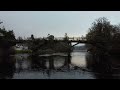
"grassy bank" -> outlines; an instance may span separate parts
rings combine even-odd
[[[31,53],[33,51],[29,50],[15,50],[16,55],[17,54],[22,53]]]

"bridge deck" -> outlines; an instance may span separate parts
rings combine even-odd
[[[86,39],[85,38],[75,37],[70,37],[66,39],[70,42],[75,42],[86,43]],[[54,41],[64,41],[64,37],[56,37],[55,36]],[[44,38],[37,38],[35,39],[44,40],[42,39],[47,40],[49,39],[46,37],[42,37]],[[23,42],[27,41],[31,41],[31,39],[25,39],[27,40],[23,40]],[[20,41],[19,40],[15,41],[19,43]],[[22,42],[22,41],[21,40],[21,42]]]

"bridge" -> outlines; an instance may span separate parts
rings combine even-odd
[[[73,43],[77,43],[71,46],[74,47],[76,45],[77,45],[81,43],[87,43],[87,41],[85,37],[67,37],[66,43],[67,41],[69,44]],[[23,43],[28,41],[32,41],[32,39],[30,38],[28,38],[23,40],[19,41],[21,40],[16,40],[16,43]],[[52,40],[57,41],[65,41],[65,37],[54,37],[54,39]],[[43,37],[41,38],[36,38],[34,39],[44,40],[48,41],[49,40],[48,37]]]
[[[86,38],[84,37],[67,37],[67,40],[65,40],[65,37],[54,37],[53,40],[56,41],[61,41],[66,42],[70,45],[72,46],[70,47],[73,47],[81,43],[86,44],[90,44],[95,45],[101,43],[105,43],[109,44],[116,43],[120,44],[120,40],[119,42],[111,41],[112,42],[103,41],[95,41],[87,42]],[[21,40],[21,41],[19,40],[13,41],[18,44],[21,43],[31,42],[33,40],[30,38],[26,38],[28,39]],[[38,38],[35,38],[35,40],[38,39],[42,41],[43,40],[49,41],[48,37],[42,37]],[[72,43],[75,43],[73,46]]]

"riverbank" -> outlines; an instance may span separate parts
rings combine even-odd
[[[15,50],[15,54],[19,54],[22,53],[20,54],[29,53],[29,54],[33,52],[30,50]]]

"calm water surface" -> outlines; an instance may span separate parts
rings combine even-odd
[[[118,59],[112,58],[109,59],[115,59],[115,61],[112,66],[113,66],[112,69],[108,69],[111,68],[111,67],[108,68],[109,64],[106,60],[107,64],[99,63],[99,64],[94,61],[90,54],[85,51],[75,51],[70,54],[56,53],[58,54],[48,55],[43,55],[35,57],[31,57],[27,54],[17,54],[14,56],[12,56],[4,60],[4,62],[2,62],[3,57],[2,59],[1,57],[0,68],[0,78],[9,79],[89,79],[112,78],[119,78],[120,75],[119,74],[120,70],[119,69],[118,70],[119,66],[114,66],[117,62],[118,64]],[[5,60],[7,61],[6,63]]]

